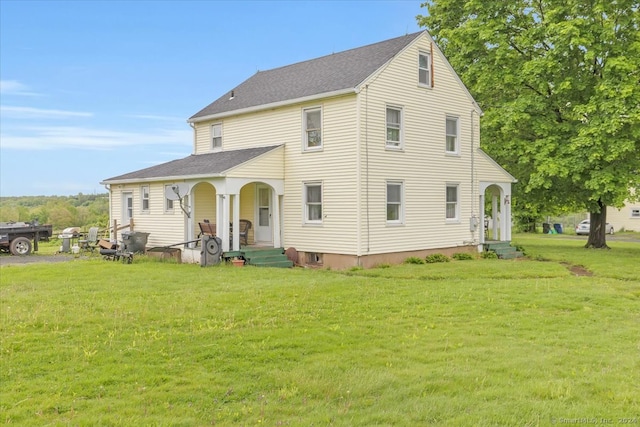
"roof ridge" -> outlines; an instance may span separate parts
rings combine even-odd
[[[417,32],[412,33],[408,33],[404,35],[376,42],[361,46],[355,47],[325,55],[304,60],[289,64],[284,65],[277,67],[264,70],[258,70],[255,74],[261,73],[265,73],[279,70],[284,69],[289,67],[298,66],[305,63],[320,60],[324,58],[332,57],[336,55],[347,54],[353,51],[369,48],[373,47],[377,45],[389,43],[396,40],[404,38],[415,38],[419,34],[426,32],[426,30],[422,30]]]

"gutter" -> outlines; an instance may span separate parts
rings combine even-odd
[[[291,105],[333,97],[357,93],[356,88],[348,88],[334,91],[281,101],[265,104],[212,114],[204,116],[188,119],[187,122],[191,124],[212,120],[215,120],[237,115],[251,113]]]
[[[103,181],[99,184],[106,185],[127,184],[131,184],[147,182],[163,182],[180,180],[199,179],[205,179],[225,177],[227,175],[224,173],[218,173],[216,174],[211,173],[207,174],[203,174],[183,176],[166,176],[162,177],[140,178],[135,178],[119,180],[113,180]]]

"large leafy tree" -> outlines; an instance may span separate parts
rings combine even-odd
[[[417,17],[419,24],[427,28],[486,113],[482,121],[482,145],[519,180],[517,191],[518,207],[533,212],[554,212],[560,208],[585,209],[590,212],[591,226],[587,247],[606,248],[605,226],[607,206],[621,207],[625,199],[637,198],[640,191],[633,194],[632,188],[640,188],[640,32],[638,0],[429,0],[422,5],[429,13]]]

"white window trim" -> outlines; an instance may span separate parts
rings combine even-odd
[[[302,108],[302,152],[322,151],[324,144],[323,121],[323,111],[322,106],[315,106],[311,107]],[[320,113],[320,145],[315,147],[308,147],[307,130],[307,123],[306,116],[308,112],[313,112],[318,110]]]
[[[460,156],[460,117],[453,115],[446,115],[445,122],[445,152],[447,155],[451,155]],[[455,151],[449,151],[447,145],[447,139],[449,135],[447,132],[447,120],[455,120],[456,124],[456,134]]]
[[[461,198],[460,191],[460,183],[448,182],[445,186],[445,195],[444,199],[445,203],[445,219],[447,223],[460,223],[460,202]],[[456,187],[456,199],[455,214],[455,218],[447,218],[447,207],[449,202],[447,200],[447,189],[450,187]]]
[[[164,213],[169,214],[173,214],[174,212],[175,207],[175,203],[174,201],[169,199],[165,196],[164,203]],[[165,191],[164,194],[167,194],[167,188],[171,188],[172,184],[168,184],[164,187]],[[171,207],[168,206],[171,205]]]
[[[322,225],[324,216],[324,208],[323,204],[324,198],[323,192],[324,190],[322,181],[310,181],[308,182],[303,182],[302,190],[303,192],[303,201],[302,206],[303,214],[302,216],[303,220],[303,224],[308,225]],[[309,219],[308,214],[308,203],[307,198],[308,194],[307,189],[310,186],[320,186],[320,194],[321,218],[318,220],[313,220]]]
[[[431,56],[431,52],[419,51],[418,60],[418,86],[426,88],[431,88],[432,77],[431,72],[432,65],[431,64],[432,59]],[[427,56],[427,69],[426,67],[427,75],[427,83],[420,82],[420,70],[422,70],[425,68],[420,67],[420,56]]]
[[[386,105],[385,112],[385,148],[392,150],[402,150],[404,146],[404,111],[402,107],[395,105]],[[387,138],[388,123],[387,112],[388,109],[396,110],[400,112],[399,135],[399,140],[397,144],[391,143]]]
[[[212,123],[210,127],[210,135],[211,147],[212,151],[221,151],[223,146],[223,130],[222,123],[220,122],[218,123]],[[217,127],[221,128],[220,129],[220,146],[218,147],[214,146],[214,141],[213,143],[214,135],[214,128],[216,128]]]
[[[405,204],[405,200],[404,181],[398,180],[387,180],[385,188],[385,217],[388,207],[389,203],[388,198],[388,189],[389,185],[395,185],[400,187],[399,219],[395,220],[390,220],[386,218],[387,225],[393,225],[395,226],[400,225],[404,225]]]
[[[632,208],[630,211],[630,218],[640,218],[640,209],[636,208]]]
[[[141,213],[144,214],[148,214],[150,211],[150,186],[148,185],[144,185],[140,187],[140,195],[141,201],[140,205]],[[147,207],[146,210],[144,206],[145,204],[145,200],[147,203]],[[145,195],[145,188],[146,190],[146,198]]]

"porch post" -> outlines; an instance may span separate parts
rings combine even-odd
[[[233,194],[233,220],[232,229],[234,230],[233,237],[233,243],[232,241],[233,249],[231,250],[240,250],[240,235],[239,230],[240,208],[240,194]]]
[[[511,241],[511,197],[508,193],[505,195],[504,206],[504,235],[504,240]]]
[[[492,229],[492,240],[498,241],[499,216],[502,214],[498,210],[498,196],[494,194],[492,197],[492,222],[493,220]]]
[[[280,197],[277,192],[273,191],[274,196],[273,211],[273,242],[274,248],[280,248],[282,244],[281,241],[280,218]]]
[[[485,218],[486,212],[485,214],[484,198],[484,194],[480,194],[479,199],[480,224],[480,227],[479,242],[481,245],[485,243]]]
[[[220,221],[217,222],[217,233],[220,237],[222,241],[222,247],[224,253],[230,250],[229,243],[229,239],[230,205],[230,195],[228,194],[221,195],[222,201],[222,209]]]

